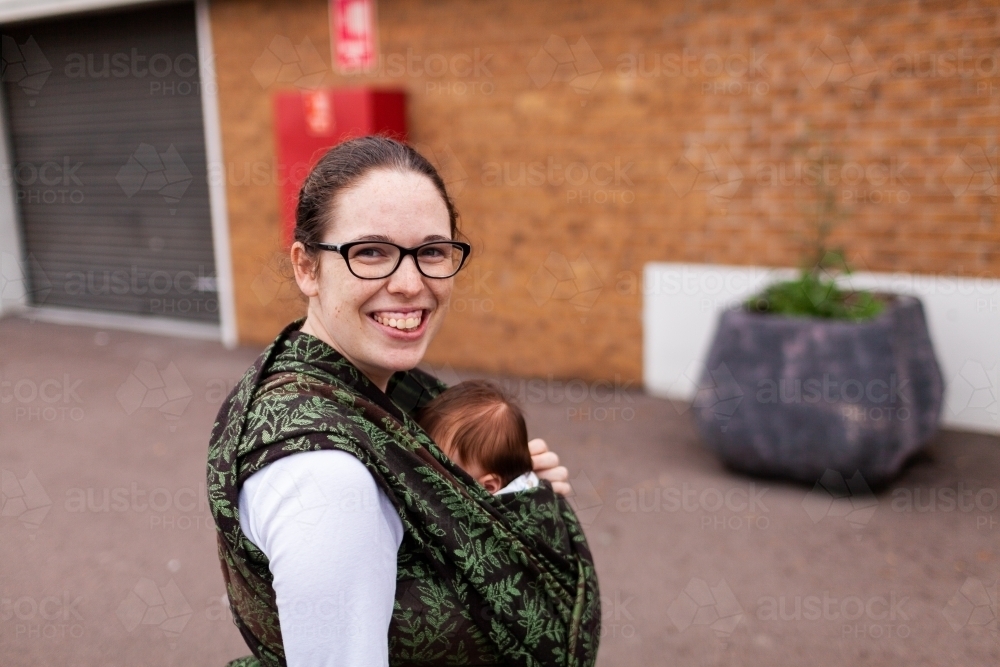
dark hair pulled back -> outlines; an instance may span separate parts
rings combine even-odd
[[[441,178],[434,166],[411,146],[384,136],[372,135],[346,141],[330,149],[318,162],[305,180],[300,191],[296,212],[296,225],[293,240],[304,243],[308,252],[312,252],[311,243],[321,242],[327,226],[332,220],[331,215],[336,195],[351,186],[372,170],[383,169],[421,174],[429,178],[441,196],[448,211],[452,238],[458,238],[458,214]]]

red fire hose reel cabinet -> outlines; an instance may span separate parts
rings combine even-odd
[[[363,89],[324,89],[312,91],[278,91],[273,98],[274,125],[276,144],[276,172],[279,188],[281,223],[286,247],[292,243],[295,224],[295,212],[299,190],[306,176],[328,149],[348,139],[371,134],[383,134],[402,141],[407,140],[405,102],[405,92],[396,90]]]

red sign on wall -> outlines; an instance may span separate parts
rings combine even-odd
[[[375,0],[330,0],[331,33],[336,66],[341,73],[369,69],[377,63],[377,18]]]
[[[295,223],[295,213],[299,190],[305,178],[316,162],[331,147],[350,138],[379,133],[405,141],[407,137],[405,103],[405,92],[397,90],[360,88],[362,89],[321,89],[313,91],[282,90],[275,93],[273,99],[276,162],[274,177],[279,189],[282,224],[286,245],[291,244]]]

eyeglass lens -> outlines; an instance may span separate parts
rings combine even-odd
[[[363,278],[381,278],[391,274],[399,262],[400,250],[391,244],[372,242],[357,245],[349,248],[347,258],[351,270],[357,275]],[[449,243],[438,243],[422,246],[415,255],[421,272],[429,277],[446,278],[456,273],[461,265],[463,254],[462,247]]]

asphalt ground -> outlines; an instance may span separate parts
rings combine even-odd
[[[1000,573],[1000,437],[942,431],[889,488],[834,499],[840,479],[812,487],[746,477],[727,471],[698,443],[687,405],[650,397],[632,384],[586,392],[587,383],[499,378],[522,397],[532,437],[544,437],[571,470],[576,504],[596,558],[604,604],[599,666],[699,665],[1000,665],[997,594]],[[209,431],[222,399],[260,351],[256,349],[223,350],[217,343],[45,324],[9,317],[0,322],[0,464],[3,494],[0,522],[0,661],[4,666],[38,665],[124,667],[171,665],[216,665],[248,652],[228,613],[205,490],[205,455]],[[439,367],[446,381],[473,375]]]

